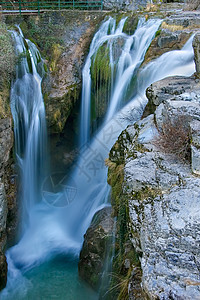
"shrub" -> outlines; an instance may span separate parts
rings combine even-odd
[[[169,119],[163,124],[162,129],[154,140],[154,145],[160,150],[165,153],[168,153],[173,155],[179,159],[182,160],[190,160],[190,141],[189,128],[186,121],[186,117],[184,116],[179,116],[174,120],[173,121]]]

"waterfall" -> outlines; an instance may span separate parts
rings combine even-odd
[[[18,164],[20,169],[21,177],[21,189],[20,187],[22,210],[21,216],[22,224],[22,230],[24,231],[29,222],[31,210],[40,199],[41,190],[41,183],[44,173],[46,142],[46,134],[45,111],[41,87],[41,78],[37,71],[37,68],[42,61],[40,54],[35,45],[30,40],[25,40],[19,26],[18,29],[19,32],[15,31],[12,32],[16,47],[16,52],[19,61],[16,70],[16,79],[11,89],[11,107],[14,123],[15,145],[15,150]]]
[[[71,174],[71,179],[66,182],[62,181],[63,190],[59,191],[53,195],[52,192],[46,193],[46,201],[38,201],[32,193],[24,201],[28,200],[27,206],[29,217],[29,221],[20,242],[7,251],[8,269],[8,282],[7,287],[0,295],[2,299],[13,299],[17,292],[21,295],[16,299],[24,299],[24,294],[31,284],[26,277],[26,272],[35,266],[37,266],[58,254],[78,256],[83,240],[83,236],[89,225],[95,212],[109,204],[109,196],[110,188],[107,183],[107,170],[104,161],[108,156],[111,148],[121,132],[128,125],[140,119],[147,101],[145,94],[145,90],[148,85],[167,76],[176,75],[189,76],[193,74],[195,70],[191,38],[183,49],[169,52],[150,63],[138,73],[138,86],[136,96],[120,110],[116,113],[118,102],[122,100],[127,84],[123,83],[122,92],[118,100],[113,97],[108,110],[109,114],[96,135],[83,148]],[[24,126],[23,134],[16,135],[16,150],[19,162],[24,173],[23,179],[27,185],[23,197],[28,195],[29,188],[34,192],[33,186],[28,176],[34,174],[40,170],[41,166],[36,162],[36,158],[42,159],[37,149],[43,149],[41,138],[44,134],[44,108],[40,89],[41,77],[37,74],[33,62],[37,56],[31,54],[32,74],[26,74],[27,65],[21,71],[21,75],[14,84],[12,90],[12,109],[16,128]],[[139,24],[137,31],[141,31],[144,25],[142,42],[140,46],[138,39],[132,37],[137,43],[127,51],[123,58],[125,67],[122,71],[119,66],[117,73],[122,72],[123,82],[126,77],[129,82],[137,65],[139,65],[145,53],[143,49],[150,43],[149,37],[145,37],[147,31],[153,37],[160,21],[153,21]],[[86,86],[86,78],[90,78],[90,70],[91,58],[103,42],[112,40],[111,35],[115,38],[117,34],[126,40],[123,49],[130,47],[126,43],[129,38],[122,31],[124,20],[115,30],[115,22],[109,18],[100,28],[93,40],[84,70],[86,74],[84,86],[86,95],[82,100],[84,109],[88,111],[88,104],[89,98]],[[59,207],[54,206],[55,201],[51,202],[52,197],[62,197],[67,200]],[[22,49],[21,53],[25,50],[22,43],[17,43],[24,38],[15,34],[17,48]],[[81,127],[85,126],[88,132],[89,116],[81,121]],[[26,101],[22,101],[22,95],[26,95],[28,90],[33,91]],[[113,81],[113,87],[112,96],[118,85],[117,76]],[[14,109],[15,99],[19,99],[21,106]],[[88,141],[89,135],[85,134],[82,142]],[[110,52],[112,54],[112,42],[109,42]],[[34,160],[35,165],[30,164],[30,158]],[[127,71],[130,77],[123,75]],[[30,142],[34,142],[31,146],[27,147]],[[40,137],[39,128],[43,132]],[[19,85],[22,79],[23,85]],[[28,83],[30,87],[24,87]],[[111,65],[113,60],[111,54]],[[33,99],[36,103],[33,106]],[[139,49],[143,53],[138,53]],[[23,291],[18,291],[22,287]],[[34,120],[30,119],[33,115]],[[38,94],[39,98],[34,96]],[[31,80],[27,81],[30,76]],[[121,55],[120,64],[122,59]]]
[[[111,72],[111,85],[110,104],[106,116],[106,122],[112,118],[116,112],[124,98],[124,94],[131,81],[131,80],[141,64],[144,58],[146,52],[161,23],[160,19],[155,20],[151,19],[147,21],[142,17],[139,21],[135,33],[130,36],[124,33],[123,32],[123,28],[127,18],[123,18],[119,23],[118,27],[116,29],[116,23],[114,19],[110,17],[107,21],[103,23],[99,30],[95,35],[91,44],[90,49],[82,74],[83,81],[82,94],[81,121],[80,144],[83,145],[89,141],[90,137],[91,92],[91,71],[90,73],[92,58],[95,59],[98,50],[103,44],[107,43],[107,47],[109,48],[109,61]],[[113,41],[117,41],[119,38],[123,40],[123,45],[120,56],[114,59],[113,51],[114,53],[114,48],[119,46]],[[114,77],[114,69],[115,65],[117,70]]]
[[[91,66],[92,58],[100,47],[109,40],[115,39],[125,35],[122,32],[126,18],[122,19],[119,23],[118,27],[116,29],[116,22],[113,18],[109,17],[109,19],[102,24],[100,28],[95,35],[92,41],[85,65],[82,72],[82,101],[81,114],[80,137],[80,144],[83,145],[89,141],[90,137],[90,114],[91,88],[91,74],[90,70]],[[110,44],[111,49],[113,44]]]

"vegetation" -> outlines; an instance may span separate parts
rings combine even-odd
[[[154,139],[154,143],[162,152],[172,154],[181,160],[190,160],[190,141],[189,128],[186,121],[186,117],[184,116],[179,116],[173,121],[169,119],[165,122],[165,123],[162,128],[162,131],[160,131],[158,136]]]
[[[1,22],[0,23],[0,70],[1,74],[0,79],[0,87],[2,87],[2,85],[6,83],[9,84],[9,83],[14,72],[15,66],[15,57],[14,48],[12,42],[11,36],[9,32],[8,32],[5,24]]]
[[[55,69],[55,64],[54,59],[56,59],[57,60],[61,52],[61,48],[64,44],[62,37],[65,28],[64,24],[53,24],[53,22],[49,22],[44,26],[44,21],[41,16],[38,22],[38,19],[28,18],[20,24],[25,37],[28,37],[32,42],[36,44],[42,53],[42,56],[49,60],[50,61],[50,65],[52,64],[53,69]]]
[[[11,80],[14,74],[15,66],[15,54],[10,33],[8,32],[5,24],[1,22],[0,23],[0,118],[4,118],[6,117],[10,114],[9,95]]]
[[[98,49],[97,53],[93,56],[92,60],[91,69],[92,86],[91,103],[91,110],[92,120],[98,121],[99,119],[103,117],[106,111],[108,103],[110,97],[111,77],[111,70],[109,56],[109,49],[106,43]]]
[[[133,265],[137,272],[137,277],[133,279],[137,282],[140,282],[141,274],[139,255],[135,250],[130,240],[131,229],[129,227],[130,225],[129,208],[128,202],[129,196],[126,192],[123,187],[124,177],[124,155],[125,147],[123,144],[123,138],[126,133],[128,141],[130,138],[125,130],[124,130],[113,147],[110,152],[109,159],[106,160],[106,164],[109,168],[108,173],[108,182],[112,188],[111,197],[111,201],[114,212],[117,219],[116,234],[115,251],[115,255],[113,260],[113,264],[111,278],[111,282],[109,291],[109,295],[107,299],[115,299],[122,300],[128,299],[128,286],[130,281],[132,277],[132,273]]]

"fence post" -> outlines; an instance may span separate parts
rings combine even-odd
[[[21,0],[19,0],[19,7],[20,17],[21,15]]]
[[[73,10],[75,7],[75,0],[73,0]]]
[[[60,11],[60,0],[58,0],[58,7]]]
[[[40,0],[38,0],[38,16],[40,13]]]
[[[103,10],[103,0],[101,0],[101,10]]]

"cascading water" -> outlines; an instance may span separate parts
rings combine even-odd
[[[116,29],[116,21],[110,17],[100,28],[94,37],[90,49],[82,74],[83,80],[82,98],[81,119],[81,128],[80,137],[81,145],[83,145],[89,141],[90,134],[91,92],[91,74],[90,70],[93,57],[94,61],[98,50],[103,44],[108,43],[109,51],[110,55],[109,59],[111,71],[111,84],[110,105],[108,106],[108,110],[106,114],[106,123],[113,117],[120,105],[124,96],[124,94],[134,74],[138,69],[144,58],[146,52],[161,23],[161,19],[155,20],[150,19],[146,22],[144,18],[140,19],[136,30],[134,34],[130,36],[124,33],[123,32],[123,28],[127,18],[122,19],[119,23],[118,27]],[[123,39],[123,45],[120,56],[115,59],[113,53],[117,43],[113,44],[118,38]],[[114,77],[114,70],[115,64],[117,71]]]
[[[128,104],[112,117],[118,106],[117,101],[121,101],[123,97],[123,92],[116,102],[113,97],[108,110],[112,112],[103,125],[99,131],[85,147],[75,165],[71,176],[73,180],[61,183],[65,190],[57,192],[54,197],[68,196],[69,187],[74,187],[75,182],[76,193],[71,196],[71,201],[68,201],[59,208],[48,204],[53,203],[46,198],[45,201],[31,202],[29,214],[29,223],[24,234],[18,244],[8,250],[7,255],[8,263],[9,267],[7,288],[0,294],[2,299],[32,299],[37,298],[37,287],[32,283],[30,278],[34,277],[34,270],[38,270],[38,279],[41,283],[41,272],[46,272],[46,265],[48,261],[57,254],[64,254],[65,260],[67,255],[78,256],[83,240],[83,236],[90,223],[95,212],[106,205],[108,205],[109,187],[107,183],[107,170],[105,166],[104,161],[108,156],[110,149],[123,129],[129,124],[139,119],[147,102],[145,95],[145,90],[148,85],[167,76],[176,75],[190,76],[195,70],[193,58],[192,39],[190,39],[187,44],[182,50],[169,52],[148,65],[139,73],[137,94]],[[120,25],[115,31],[115,22],[110,19],[103,24],[104,30],[100,27],[100,32],[95,35],[92,45],[96,44],[89,56],[87,60],[89,65],[91,62],[91,58],[96,52],[100,45],[107,41],[111,41],[113,36],[117,35],[117,30],[120,36],[125,37],[126,35],[122,32],[123,22],[121,21]],[[97,299],[97,294],[84,298],[82,290],[79,296],[74,296],[77,291],[77,285],[74,286],[73,295],[71,295],[67,284],[67,290],[61,291],[57,282],[58,289],[52,292],[52,287],[48,285],[49,291],[40,290],[39,297],[43,297],[41,293],[45,293],[46,299],[80,299],[81,294],[83,299]],[[130,47],[130,53],[127,52],[123,61],[119,60],[120,64],[127,66],[124,60],[128,59],[128,69],[131,67],[129,82],[134,73],[135,67],[140,64],[145,52],[142,55],[137,53],[138,63],[134,58],[134,47]],[[141,28],[150,28],[151,36],[153,37],[159,25],[159,20],[149,23],[144,22]],[[111,92],[112,96],[117,90],[121,91],[120,82],[114,79],[113,83],[114,91]],[[137,51],[143,51],[143,46],[147,48],[147,40],[142,38],[144,43],[136,47]],[[112,24],[110,34],[106,34],[108,31],[109,24]],[[81,99],[88,104],[88,97]],[[52,193],[47,193],[46,197],[53,197]],[[81,126],[87,126],[88,122],[84,121]],[[16,88],[15,92],[16,94],[21,90]],[[32,130],[39,126],[32,125]],[[85,106],[87,112],[89,109],[86,104]],[[82,142],[89,140],[85,137]],[[19,156],[23,164],[23,157]],[[112,50],[112,41],[109,45]],[[166,57],[170,63],[171,64],[167,64]],[[125,83],[123,89],[128,86]],[[119,71],[122,66],[118,66]],[[43,261],[45,263],[39,267]],[[114,106],[111,105],[114,100]],[[126,37],[126,41],[130,38]]]
[[[80,144],[83,145],[89,141],[90,137],[90,112],[91,90],[91,75],[90,70],[91,66],[92,58],[97,52],[97,51],[103,44],[109,40],[112,40],[126,35],[122,32],[126,18],[121,20],[117,28],[116,27],[116,21],[111,17],[105,22],[104,22],[94,37],[91,44],[89,53],[84,67],[82,73],[82,104],[81,111],[80,140]],[[112,43],[110,43],[111,51],[112,54]],[[110,35],[109,33],[110,30]]]
[[[16,74],[17,78],[11,90],[11,109],[14,122],[15,144],[15,148],[17,160],[21,173],[21,191],[22,215],[21,217],[23,232],[28,224],[29,224],[30,214],[33,207],[39,200],[40,196],[40,187],[44,171],[46,143],[46,132],[45,111],[41,89],[41,78],[36,69],[37,64],[41,59],[40,54],[35,45],[28,40],[25,40],[19,27],[18,26],[19,34],[16,30],[12,32],[15,42],[17,55],[20,61],[17,66]]]

